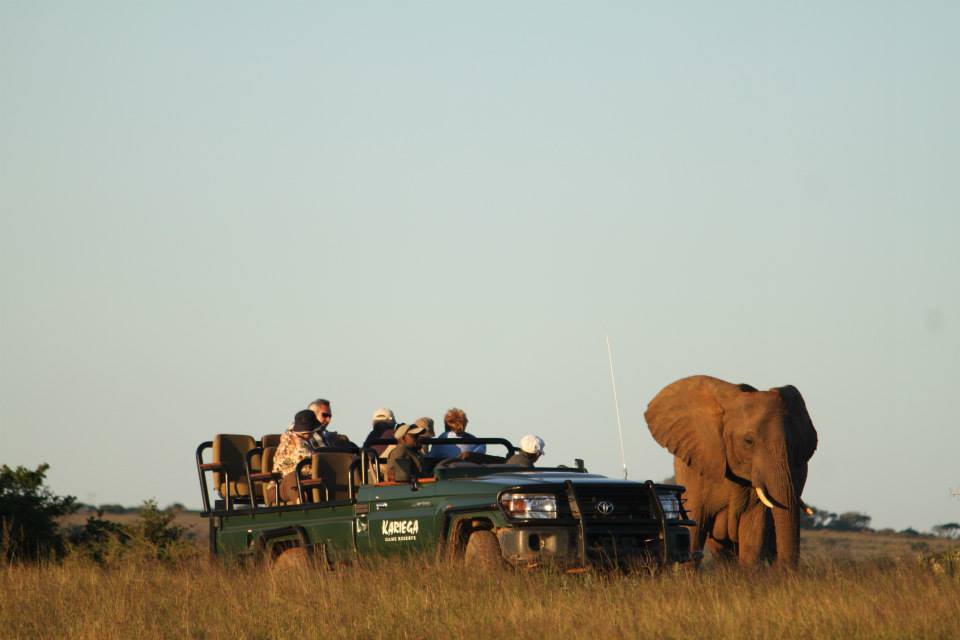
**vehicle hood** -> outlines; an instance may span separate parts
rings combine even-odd
[[[633,486],[640,487],[645,483],[611,478],[602,475],[574,472],[529,470],[531,471],[504,472],[468,477],[461,477],[446,479],[442,481],[466,485],[477,485],[493,487],[506,487],[520,485],[528,486],[533,485],[562,485],[569,481],[578,486],[602,484],[606,486],[613,485]]]

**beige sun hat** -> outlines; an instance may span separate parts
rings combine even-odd
[[[417,419],[414,424],[423,428],[425,432],[426,432],[432,435],[435,433],[434,428],[434,421],[431,417],[424,416]]]
[[[394,438],[399,442],[406,435],[416,435],[426,431],[422,426],[415,424],[410,425],[406,424],[402,424],[398,426],[394,432]]]

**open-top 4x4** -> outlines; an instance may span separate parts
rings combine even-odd
[[[681,486],[619,480],[588,473],[579,459],[574,467],[528,468],[504,463],[505,457],[473,455],[474,462],[455,459],[440,461],[430,470],[430,475],[402,483],[382,482],[381,459],[372,449],[321,449],[297,468],[311,471],[299,484],[300,504],[282,504],[271,481],[279,478],[269,470],[271,449],[266,436],[258,442],[249,436],[220,435],[196,448],[196,459],[203,500],[203,516],[209,518],[211,554],[229,557],[275,558],[289,550],[333,563],[370,555],[416,552],[462,554],[471,562],[505,562],[521,568],[547,564],[573,569],[594,565],[658,567],[691,561],[688,521],[681,502]],[[511,455],[516,448],[504,438],[478,438],[470,444],[500,445]],[[207,477],[210,472],[219,498],[211,505]],[[214,462],[204,463],[204,450],[214,449]],[[447,440],[433,440],[425,444],[449,444]]]

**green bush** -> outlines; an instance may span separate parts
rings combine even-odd
[[[174,523],[177,511],[175,507],[160,510],[154,500],[147,500],[140,506],[137,520],[127,524],[103,519],[104,511],[99,511],[95,516],[90,516],[83,527],[75,527],[70,535],[73,551],[76,555],[103,565],[108,565],[118,560],[129,559],[168,561],[185,559],[197,555],[198,551],[187,528]]]
[[[65,550],[63,535],[57,524],[57,518],[73,512],[77,506],[74,496],[56,496],[44,485],[45,475],[50,465],[42,464],[33,470],[20,466],[13,469],[6,465],[0,466],[0,551],[7,562],[19,560],[55,559],[61,557]]]
[[[172,508],[161,510],[157,507],[156,501],[151,499],[145,501],[141,507],[138,520],[133,527],[133,542],[139,547],[140,551],[159,560],[177,559],[195,548],[190,535],[186,527],[174,524],[176,510]]]
[[[84,526],[73,526],[68,535],[68,539],[71,545],[72,552],[102,565],[107,564],[112,558],[122,556],[131,538],[129,528],[120,523],[102,519],[103,511],[98,511],[95,515],[89,516]]]

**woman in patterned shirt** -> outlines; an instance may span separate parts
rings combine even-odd
[[[293,472],[300,461],[311,456],[313,451],[308,442],[313,432],[322,427],[314,412],[308,409],[298,412],[295,416],[293,425],[282,434],[274,458],[273,471],[284,474],[280,486],[280,499],[290,503],[299,503],[296,478]]]

